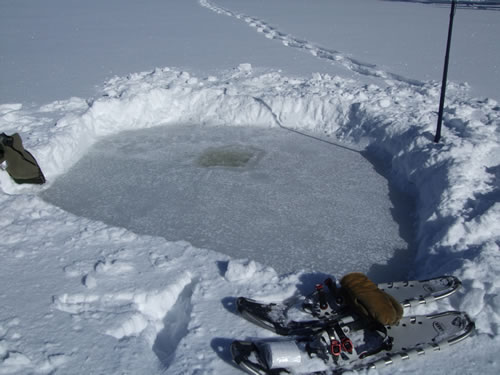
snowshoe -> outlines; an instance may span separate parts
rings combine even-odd
[[[475,325],[465,313],[452,311],[430,315],[404,317],[394,326],[374,325],[366,321],[360,323],[360,321],[344,324],[335,323],[312,335],[289,338],[265,339],[245,341],[234,341],[231,346],[231,352],[234,362],[249,374],[255,375],[302,374],[315,374],[319,375],[334,374],[349,370],[368,368],[380,368],[420,356],[429,351],[439,351],[450,345],[456,344],[472,334]]]
[[[301,296],[292,298],[280,303],[262,303],[246,297],[239,297],[236,302],[238,312],[246,319],[262,327],[281,335],[305,335],[320,331],[333,322],[352,320],[353,308],[347,303],[346,296],[341,286],[337,286],[336,282],[329,278],[322,284],[316,285],[316,290],[307,297]],[[394,282],[377,284],[378,288],[391,296],[406,309],[417,305],[430,303],[449,296],[455,292],[461,285],[460,280],[452,276],[443,276],[427,280]]]

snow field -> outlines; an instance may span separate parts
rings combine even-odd
[[[319,59],[338,64],[345,67],[349,71],[355,72],[363,75],[385,79],[394,79],[417,85],[422,84],[419,81],[403,77],[403,76],[385,71],[373,64],[364,63],[353,58],[344,53],[313,44],[303,39],[295,37],[293,35],[280,31],[261,19],[234,12],[207,0],[199,0],[200,5],[218,14],[236,18],[243,21],[258,32],[263,34],[266,38],[281,42],[284,46],[293,48],[307,52]]]
[[[20,132],[28,150],[35,155],[50,183],[85,156],[90,147],[103,137],[124,131],[189,123],[230,126],[288,127],[380,156],[392,168],[392,181],[416,198],[417,258],[409,277],[424,278],[451,272],[465,283],[459,294],[434,306],[419,307],[413,314],[449,309],[466,310],[476,322],[478,335],[444,353],[428,353],[424,360],[405,363],[399,371],[416,374],[471,373],[498,374],[500,305],[498,273],[500,269],[499,142],[500,107],[494,99],[471,99],[468,84],[449,84],[441,144],[432,143],[440,85],[435,82],[417,81],[384,71],[379,65],[362,63],[341,49],[328,48],[276,28],[273,23],[222,7],[211,1],[202,0],[198,3],[211,10],[242,21],[266,37],[261,39],[294,48],[363,76],[359,81],[321,73],[302,79],[274,71],[264,73],[245,63],[228,72],[193,75],[173,67],[111,79],[96,99],[71,98],[41,106],[13,103],[0,104],[0,130],[7,133]],[[69,214],[44,202],[38,195],[48,187],[16,186],[5,171],[0,168],[0,218],[2,270],[0,280],[0,374],[111,373],[235,374],[237,370],[230,365],[229,343],[236,338],[273,336],[233,314],[235,297],[241,295],[272,301],[285,299],[297,291],[307,292],[315,282],[324,280],[325,274],[299,272],[282,276],[252,260],[232,259],[214,251],[198,249],[185,242],[170,242],[158,237],[143,236]],[[379,372],[390,374],[396,370],[390,368]],[[370,76],[375,84],[365,83]]]
[[[197,368],[206,368],[205,359],[214,362],[212,374],[218,373],[222,363],[206,341],[217,336],[216,331],[226,332],[226,324],[235,324],[232,333],[235,337],[242,319],[225,310],[221,304],[223,298],[231,299],[233,293],[250,293],[248,286],[282,296],[276,273],[253,262],[230,260],[218,253],[194,248],[187,243],[170,243],[160,238],[136,235],[126,230],[113,228],[70,215],[35,198],[21,195],[11,200],[2,195],[2,206],[5,210],[3,224],[9,225],[9,237],[1,247],[6,271],[1,277],[2,285],[8,285],[14,278],[17,284],[1,290],[0,298],[3,306],[0,324],[1,374],[24,373],[47,374],[56,371],[78,373],[78,364],[83,365],[80,373],[120,372],[125,368],[132,373],[156,373],[171,367],[180,373]],[[285,292],[292,293],[298,278],[294,276],[295,281],[285,286]],[[233,272],[243,271],[237,278]],[[33,235],[23,237],[27,230]]]
[[[283,47],[314,56],[315,60],[324,62],[332,68],[317,71],[328,74],[354,78],[359,81],[383,86],[386,78],[419,86],[427,80],[441,81],[450,9],[450,1],[443,0],[441,4],[431,1],[424,5],[425,1],[319,0],[308,2],[300,0],[252,0],[200,0],[200,5],[220,15],[230,17],[251,28],[258,34]],[[484,96],[499,100],[500,73],[495,36],[498,32],[498,14],[494,11],[478,11],[471,7],[460,6],[455,16],[448,81],[467,83],[470,96]],[[500,3],[495,6],[489,5],[491,10],[498,10]],[[480,9],[488,8],[487,4]],[[351,76],[348,72],[356,72]]]
[[[463,280],[465,286],[459,296],[441,303],[440,308],[464,309],[475,319],[479,333],[478,342],[496,346],[499,322],[498,284],[495,277],[500,267],[498,256],[498,130],[500,107],[492,100],[470,100],[461,86],[451,85],[443,138],[439,145],[431,142],[435,119],[434,107],[439,91],[437,85],[430,83],[418,88],[392,82],[384,89],[374,86],[358,86],[356,82],[326,75],[316,75],[308,79],[285,77],[278,73],[259,74],[246,64],[220,76],[200,78],[168,68],[112,79],[104,88],[103,96],[92,101],[73,99],[37,108],[24,108],[18,105],[2,105],[0,123],[5,132],[21,131],[28,149],[33,152],[50,182],[74,163],[101,137],[125,130],[180,123],[283,126],[348,142],[382,156],[392,167],[394,181],[401,187],[414,193],[417,200],[417,260],[412,277],[424,278],[450,272]],[[221,254],[193,248],[185,243],[170,243],[160,238],[141,236],[73,216],[43,202],[36,195],[46,187],[16,186],[2,170],[0,176],[3,215],[0,224],[9,235],[0,248],[4,260],[12,265],[13,275],[2,275],[4,286],[18,269],[25,275],[36,272],[25,268],[27,259],[58,259],[55,263],[40,264],[51,282],[40,284],[42,297],[27,312],[10,311],[19,327],[44,318],[67,333],[68,343],[59,342],[37,349],[36,328],[26,327],[11,335],[10,322],[2,322],[2,373],[30,371],[46,373],[80,360],[84,354],[76,347],[68,352],[60,348],[72,348],[71,339],[80,334],[77,341],[94,360],[86,365],[86,371],[116,371],[121,368],[157,371],[155,357],[173,373],[231,373],[235,370],[219,359],[228,360],[227,346],[230,339],[268,334],[233,315],[233,297],[242,295],[279,300],[290,296],[301,284],[304,290],[325,275],[294,274],[282,276],[251,261],[230,260]],[[122,362],[96,361],[104,346],[111,344]],[[7,290],[0,295],[5,302],[13,299],[15,290]],[[83,253],[81,261],[64,262],[79,251]],[[97,345],[93,342],[95,333],[104,333],[105,338]],[[26,287],[34,283],[27,277]],[[413,371],[422,371],[421,363]]]

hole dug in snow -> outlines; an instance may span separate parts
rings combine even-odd
[[[397,249],[408,249],[408,239],[400,235],[400,226],[413,225],[409,214],[414,211],[405,201],[394,198],[387,180],[363,154],[282,129],[253,126],[213,126],[182,124],[172,124],[146,130],[127,131],[104,139],[94,145],[88,154],[40,195],[45,200],[74,214],[130,230],[135,233],[162,237],[170,241],[187,241],[195,247],[215,250],[238,259],[249,259],[274,268],[280,273],[294,272],[302,269],[339,275],[355,270],[367,273],[374,264],[387,265]]]
[[[191,298],[193,294],[194,282],[192,282],[185,287],[178,297],[175,303],[165,316],[163,320],[164,326],[157,336],[152,349],[164,366],[168,368],[173,361],[175,357],[176,350],[181,340],[188,332],[188,326],[192,310],[192,303]]]

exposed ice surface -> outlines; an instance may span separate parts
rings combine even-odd
[[[409,197],[392,188],[362,153],[276,127],[266,128],[261,127],[181,125],[126,132],[101,140],[71,169],[42,194],[45,200],[75,214],[129,229],[137,233],[162,236],[168,240],[186,240],[198,247],[217,250],[237,258],[249,258],[274,268],[281,273],[304,269],[340,274],[355,270],[369,273],[378,280],[404,279],[414,258],[408,248],[411,233],[413,208]],[[200,166],[200,158],[206,158],[208,153],[223,149],[243,152],[252,155],[243,167]],[[396,253],[401,266],[390,270],[385,265]]]

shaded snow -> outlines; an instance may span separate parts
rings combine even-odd
[[[36,112],[6,105],[2,121],[7,130],[42,114],[41,124],[31,127],[27,141],[51,182],[77,162],[100,137],[141,126],[145,128],[166,124],[193,123],[212,125],[223,124],[265,126],[285,124],[308,134],[318,132],[357,142],[392,165],[391,179],[417,196],[417,258],[413,273],[415,277],[424,278],[450,272],[464,280],[463,292],[448,301],[441,302],[438,308],[465,309],[475,319],[479,334],[474,344],[484,348],[497,346],[497,284],[491,276],[497,273],[498,239],[496,198],[497,132],[499,112],[496,102],[469,100],[458,86],[450,91],[452,104],[445,116],[445,142],[433,145],[431,133],[436,114],[423,111],[422,104],[437,97],[439,92],[433,84],[415,91],[401,84],[382,89],[374,86],[359,87],[355,82],[334,77],[317,75],[311,79],[291,79],[276,73],[260,75],[243,66],[218,77],[194,77],[184,72],[166,69],[114,79],[105,88],[106,95],[91,102],[70,100],[46,106]],[[191,317],[184,336],[162,340],[178,343],[175,353],[167,352],[169,371],[194,373],[197,368],[209,373],[233,373],[234,369],[219,358],[227,358],[227,344],[231,338],[272,335],[232,314],[234,296],[243,295],[279,300],[291,296],[297,289],[305,291],[326,276],[322,272],[292,274],[284,278],[255,262],[231,260],[221,254],[192,248],[186,244],[169,243],[156,237],[139,236],[72,216],[42,202],[35,194],[46,188],[13,185],[4,171],[1,175],[2,206],[6,208],[3,224],[9,231],[9,241],[2,245],[7,272],[3,274],[5,285],[16,275],[17,285],[31,286],[36,283],[29,277],[23,282],[20,276],[52,275],[37,295],[54,296],[53,305],[47,298],[29,302],[31,308],[22,313],[15,308],[4,316],[18,316],[22,322],[43,321],[44,311],[56,309],[38,329],[46,330],[53,323],[63,330],[86,331],[89,335],[79,336],[81,345],[93,345],[96,332],[105,332],[102,344],[111,347],[124,362],[102,361],[102,345],[93,349],[91,368],[100,371],[123,368],[154,372],[158,357],[151,349],[165,324],[164,319],[186,285],[195,280]],[[34,339],[21,341],[25,351],[9,339],[10,350],[21,352],[37,364],[47,360],[48,349],[38,350]],[[495,364],[489,356],[490,351],[482,350],[484,373],[494,373]],[[432,373],[432,362],[408,367],[408,371]],[[67,351],[67,343],[56,333],[53,337],[59,354]],[[81,350],[67,352],[64,367],[77,362]],[[11,288],[2,295],[2,299],[22,302]],[[48,118],[65,110],[67,114],[54,125]],[[32,271],[16,273],[16,265],[34,267]],[[47,260],[46,271],[42,263],[22,260],[41,257]],[[61,313],[71,315],[69,321]]]

